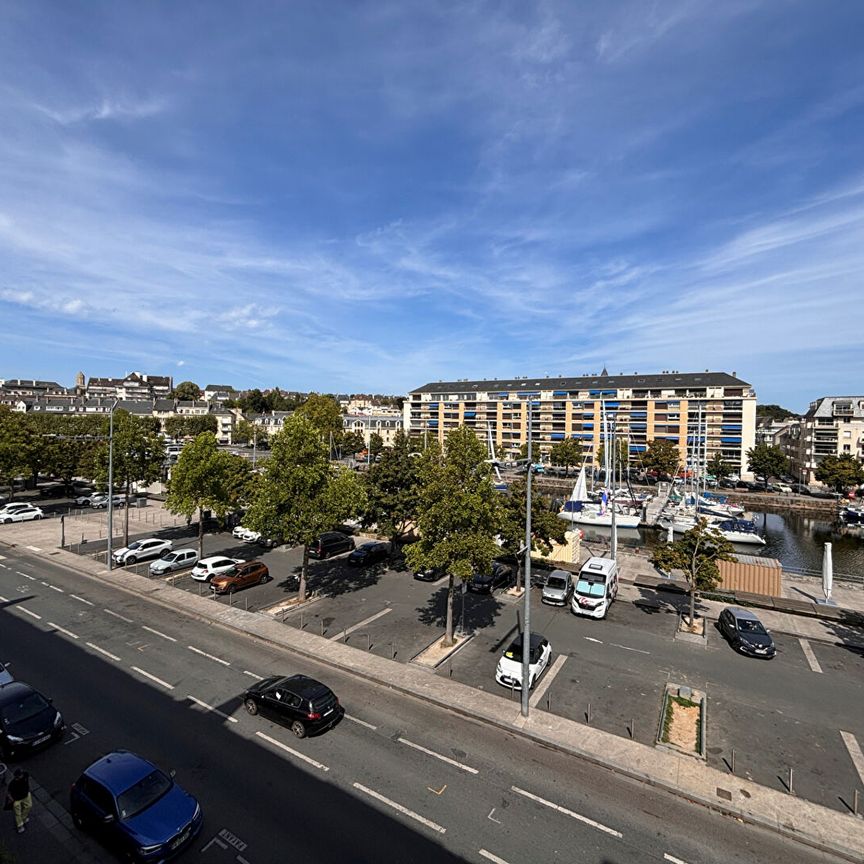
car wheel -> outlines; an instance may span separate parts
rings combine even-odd
[[[73,812],[71,816],[73,823],[77,829],[82,831],[85,830],[85,822],[81,815],[77,812]]]
[[[304,725],[301,721],[294,721],[291,725],[291,730],[294,735],[298,738],[304,738],[306,734],[306,729]]]
[[[125,562],[131,565],[133,565],[137,563],[137,557],[133,555],[128,557]]]
[[[12,519],[10,518],[6,518],[3,520],[3,524],[10,524],[12,523]]]
[[[259,584],[264,584],[268,581],[268,577],[267,574],[262,574],[259,580]]]
[[[34,516],[35,521],[36,520],[40,520],[44,517],[43,516],[42,514],[38,514]]]
[[[259,710],[257,705],[253,699],[250,698],[246,699],[244,704],[247,711],[250,715],[257,715]]]

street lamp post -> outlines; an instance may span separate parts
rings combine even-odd
[[[113,539],[113,420],[114,412],[118,404],[119,400],[115,399],[110,409],[109,416],[109,454],[108,477],[108,490],[107,513],[108,528],[107,549],[107,564],[109,571],[113,569],[112,549]]]
[[[528,429],[527,450],[528,462],[526,480],[526,512],[525,553],[524,618],[522,644],[522,673],[521,712],[522,716],[527,717],[529,713],[530,663],[530,646],[531,642],[530,619],[531,565],[531,543],[532,537],[531,514],[532,479],[533,468],[532,453],[532,404],[529,397],[528,404],[527,431]]]

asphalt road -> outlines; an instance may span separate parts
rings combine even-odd
[[[65,742],[26,760],[35,778],[60,801],[66,802],[70,782],[89,761],[114,747],[128,747],[177,772],[178,780],[201,799],[206,821],[199,845],[183,858],[208,862],[401,862],[462,860],[476,862],[570,861],[580,864],[624,864],[628,862],[826,862],[835,860],[553,751],[441,711],[238,635],[198,622],[20,551],[0,550],[0,654],[15,674],[51,695],[73,729]],[[245,713],[238,696],[255,677],[299,671],[325,680],[338,693],[349,715],[337,728],[317,737],[298,741],[285,728]]]

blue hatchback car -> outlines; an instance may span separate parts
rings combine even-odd
[[[129,751],[119,750],[107,754],[89,766],[72,786],[70,808],[73,821],[78,828],[91,831],[108,846],[130,860],[149,863],[167,861],[187,848],[201,830],[203,818],[200,806],[196,799],[174,782],[172,778],[147,760]]]

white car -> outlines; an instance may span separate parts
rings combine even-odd
[[[143,560],[158,558],[164,553],[171,550],[173,546],[172,541],[155,538],[148,538],[135,541],[113,553],[112,559],[116,565],[131,565]]]
[[[107,494],[100,493],[91,497],[89,506],[94,509],[107,508],[108,504],[108,498]],[[113,497],[113,507],[125,507],[125,496],[120,494],[115,494]]]
[[[250,530],[246,530],[240,538],[245,542],[254,543],[261,539],[261,532]]]
[[[149,567],[149,573],[152,575],[160,575],[193,566],[198,562],[198,551],[191,549],[181,549],[166,552],[157,560],[152,562]]]
[[[497,682],[503,686],[516,690],[522,690],[522,661],[523,657],[522,650],[523,637],[520,633],[505,651],[498,664],[495,677]],[[531,648],[529,662],[529,690],[534,687],[539,677],[549,664],[551,657],[551,648],[547,639],[540,634],[532,633],[530,641]]]
[[[208,581],[215,576],[224,574],[232,571],[237,564],[244,563],[244,559],[229,558],[225,556],[212,556],[200,560],[193,568],[191,572],[192,578],[201,581]]]
[[[41,520],[44,516],[42,509],[28,504],[20,507],[11,505],[5,509],[0,514],[0,523],[7,524],[14,522],[18,522],[34,520]]]
[[[0,515],[17,511],[17,510],[29,508],[29,507],[34,506],[27,502],[11,502],[0,507]]]
[[[248,529],[241,525],[237,525],[232,532],[232,536],[236,539],[243,539],[243,535],[247,532]]]

